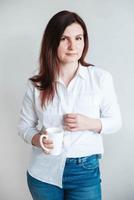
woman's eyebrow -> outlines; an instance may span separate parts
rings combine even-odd
[[[70,38],[70,36],[63,34],[62,37]],[[75,35],[75,37],[82,36],[84,35],[82,34],[79,34]]]

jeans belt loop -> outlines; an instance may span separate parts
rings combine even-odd
[[[79,156],[79,158],[77,158],[77,164],[79,164],[83,161],[82,160]]]

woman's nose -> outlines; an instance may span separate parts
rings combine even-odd
[[[70,50],[76,49],[75,48],[75,41],[71,40],[69,42],[69,46],[68,46]]]

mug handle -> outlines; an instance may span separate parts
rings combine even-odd
[[[43,141],[43,139],[48,139],[48,135],[43,134],[41,135],[40,136],[39,141],[41,146],[44,151],[46,151],[46,153],[49,153],[50,150],[45,147]]]

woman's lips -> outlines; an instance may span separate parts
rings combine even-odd
[[[78,54],[76,53],[66,53],[66,55],[70,56],[74,56]]]

